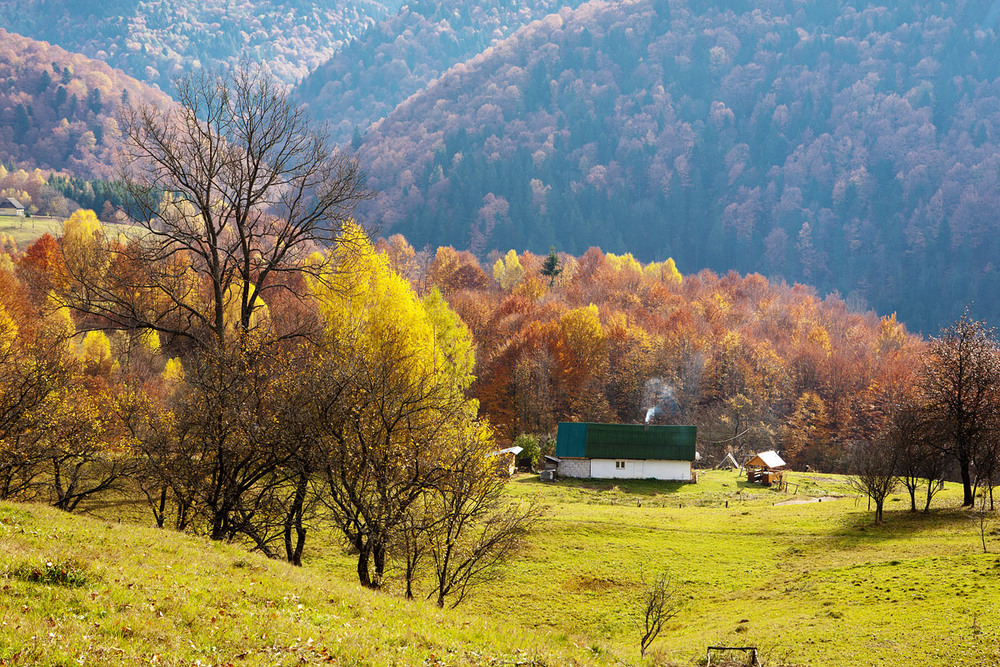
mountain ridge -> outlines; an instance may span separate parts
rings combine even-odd
[[[957,316],[965,302],[979,301],[982,315],[999,317],[1000,308],[984,302],[1000,285],[992,264],[996,177],[991,176],[1000,148],[1000,54],[994,33],[978,30],[988,8],[919,2],[902,8],[870,7],[865,3],[737,3],[726,11],[698,2],[639,0],[627,3],[590,2],[531,23],[487,51],[451,68],[368,131],[359,152],[380,198],[362,211],[418,246],[450,244],[482,254],[490,248],[518,247],[543,252],[551,245],[577,255],[593,244],[614,252],[631,251],[646,261],[674,257],[683,270],[756,271],[775,278],[815,284],[823,293],[838,291],[861,306],[896,312],[918,330],[930,331]]]

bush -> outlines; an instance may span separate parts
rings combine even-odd
[[[8,572],[9,576],[28,582],[75,587],[83,586],[88,583],[89,576],[85,566],[72,559],[57,561],[44,559],[37,563],[24,563]]]
[[[514,440],[513,445],[521,447],[524,450],[516,457],[519,460],[530,458],[533,470],[539,467],[541,456],[538,440],[535,436],[528,434],[521,434]]]

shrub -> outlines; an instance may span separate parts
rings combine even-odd
[[[36,563],[26,562],[8,572],[9,576],[28,582],[75,587],[83,586],[88,583],[89,575],[84,565],[72,559],[68,559],[57,561],[43,559]]]

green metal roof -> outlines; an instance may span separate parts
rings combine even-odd
[[[681,460],[694,461],[697,430],[695,426],[585,423],[579,422],[560,422],[557,431],[556,455],[560,457],[615,459]]]

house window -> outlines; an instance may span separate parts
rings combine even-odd
[[[618,460],[620,461],[616,461],[616,469],[625,469],[625,461],[624,461]]]

